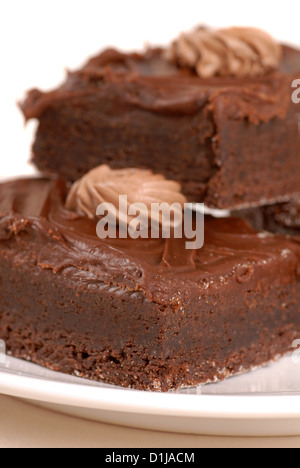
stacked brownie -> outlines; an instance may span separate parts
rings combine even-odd
[[[184,194],[193,202],[205,202],[207,206],[220,209],[230,209],[243,206],[268,204],[278,201],[284,201],[299,192],[300,153],[300,140],[298,136],[298,121],[299,107],[292,102],[292,82],[299,77],[300,65],[300,51],[282,45],[281,58],[277,68],[257,77],[251,75],[199,77],[192,68],[179,67],[177,63],[166,58],[166,51],[159,49],[150,49],[144,54],[123,54],[111,49],[90,60],[81,70],[69,74],[66,82],[56,91],[45,93],[33,89],[22,106],[26,119],[38,118],[39,126],[33,148],[33,161],[41,171],[60,175],[68,180],[74,181],[99,164],[107,164],[114,168],[139,167],[149,169],[181,183]]]
[[[111,49],[90,60],[81,70],[71,73],[61,87],[49,93],[31,90],[22,106],[26,119],[38,118],[39,124],[33,148],[33,162],[43,174],[43,178],[10,181],[0,186],[0,335],[12,355],[64,372],[113,384],[147,390],[163,391],[215,381],[262,365],[290,351],[293,341],[300,336],[300,241],[300,147],[298,109],[291,99],[293,81],[300,76],[300,51],[277,43],[265,33],[251,28],[236,28],[214,31],[201,28],[191,33],[183,34],[166,49],[150,49],[144,53],[122,53]],[[99,239],[96,233],[97,219],[90,207],[96,174],[108,174],[110,190],[133,175],[135,182],[130,177],[131,192],[149,177],[146,191],[135,189],[140,194],[149,193],[149,184],[158,199],[171,191],[174,198],[179,183],[182,189],[181,201],[204,202],[208,208],[232,211],[232,217],[205,217],[205,241],[203,249],[187,250],[185,238],[125,239]],[[106,197],[107,187],[103,181],[98,181]],[[154,185],[150,173],[159,175]],[[100,166],[99,172],[89,172]],[[83,191],[79,200],[79,186]]]

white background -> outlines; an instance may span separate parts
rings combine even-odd
[[[55,86],[63,79],[65,68],[73,69],[79,67],[88,57],[108,45],[116,46],[122,49],[141,49],[146,41],[155,44],[166,44],[182,30],[187,30],[200,23],[218,27],[222,26],[243,25],[257,26],[267,30],[280,40],[300,45],[300,0],[271,1],[263,0],[234,1],[230,0],[62,0],[1,0],[0,5],[0,106],[1,150],[0,161],[0,178],[25,173],[30,173],[33,169],[25,163],[29,159],[34,123],[29,124],[25,130],[21,115],[15,103],[24,96],[24,91],[32,87],[47,89]]]

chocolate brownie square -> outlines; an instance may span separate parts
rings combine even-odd
[[[104,163],[114,168],[140,167],[150,169],[180,183],[186,196],[193,202],[204,202],[210,208],[229,209],[282,201],[300,193],[300,169],[299,106],[292,102],[292,81],[300,76],[300,51],[283,45],[279,68],[262,76],[214,76],[210,78],[199,77],[194,71],[167,60],[165,49],[151,49],[143,54],[126,54],[111,49],[90,60],[81,70],[69,74],[65,83],[58,90],[47,93],[32,89],[22,107],[26,119],[37,118],[39,124],[33,148],[33,162],[42,172],[61,175],[67,180],[74,181],[93,168]]]
[[[0,185],[0,339],[6,341],[8,353],[55,370],[107,383],[145,390],[163,391],[210,382],[259,366],[289,351],[293,341],[300,333],[299,303],[300,299],[300,245],[288,237],[257,232],[245,220],[205,218],[205,246],[199,250],[185,250],[184,239],[99,239],[96,234],[96,221],[67,210],[64,203],[70,188],[62,180],[22,179]]]

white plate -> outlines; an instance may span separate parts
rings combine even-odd
[[[109,423],[147,429],[199,434],[242,436],[284,436],[300,434],[300,364],[289,356],[262,369],[229,379],[224,382],[177,392],[162,393],[146,392],[120,388],[88,381],[47,370],[36,365],[7,356],[4,362],[0,363],[0,393],[29,400],[39,405],[72,415]]]

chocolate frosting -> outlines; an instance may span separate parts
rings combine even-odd
[[[255,76],[262,76],[268,74],[271,70],[276,70],[279,66],[282,55],[282,50],[281,45],[277,44],[269,34],[257,28],[242,28],[234,27],[225,29],[213,30],[205,28],[200,28],[189,33],[182,33],[167,51],[167,58],[180,66],[189,67],[195,70],[200,77],[205,78],[210,78],[216,76],[248,77]]]
[[[121,220],[124,214],[119,212],[119,196],[127,196],[127,203],[126,210],[131,204],[142,203],[146,206],[145,216],[150,218],[154,216],[151,210],[151,203],[166,203],[170,205],[178,202],[183,207],[187,200],[181,193],[181,187],[179,183],[172,181],[168,181],[164,176],[159,174],[155,175],[149,170],[135,169],[136,168],[128,169],[114,170],[106,165],[101,165],[90,171],[82,178],[73,184],[66,201],[66,208],[76,211],[79,215],[86,216],[92,219],[96,217],[96,213],[98,205],[103,204],[107,206],[109,204],[113,205],[117,212],[117,219]],[[162,222],[161,218],[158,214],[157,221]]]
[[[8,241],[18,243],[19,262],[32,261],[40,267],[67,276],[80,287],[87,289],[91,285],[106,283],[118,287],[127,288],[132,292],[142,290],[148,298],[162,304],[169,304],[171,300],[180,305],[181,298],[176,291],[182,290],[186,300],[190,301],[191,289],[199,292],[199,301],[204,300],[208,289],[212,291],[225,283],[230,294],[241,293],[253,287],[264,287],[266,275],[274,285],[285,284],[300,278],[300,244],[287,237],[256,232],[246,221],[239,219],[214,219],[207,216],[205,224],[205,245],[201,250],[189,251],[185,249],[185,239],[114,239],[100,240],[96,234],[96,221],[79,215],[65,208],[65,201],[69,188],[64,182],[57,180],[33,179],[22,179],[0,185],[0,243]]]
[[[105,83],[107,87],[112,83],[118,82],[120,93],[118,97],[121,106],[125,103],[158,113],[176,115],[195,114],[209,102],[213,103],[221,89],[225,89],[229,96],[232,91],[233,100],[237,97],[240,103],[240,118],[246,117],[256,122],[259,120],[268,121],[274,117],[284,118],[291,100],[291,84],[293,77],[297,78],[300,70],[300,55],[298,50],[283,46],[283,54],[279,71],[267,76],[255,77],[214,77],[207,79],[202,79],[191,69],[179,68],[176,64],[166,60],[165,55],[166,51],[162,49],[150,49],[144,54],[129,54],[110,49],[93,58],[80,70],[69,74],[68,79],[65,84],[55,91],[44,93],[36,89],[30,91],[27,98],[21,105],[26,120],[33,118],[38,118],[51,107],[63,101],[75,99],[80,96],[93,94],[99,90],[99,85]],[[252,106],[250,114],[247,106],[243,112],[243,106],[249,102],[249,97],[257,101],[256,107]]]

